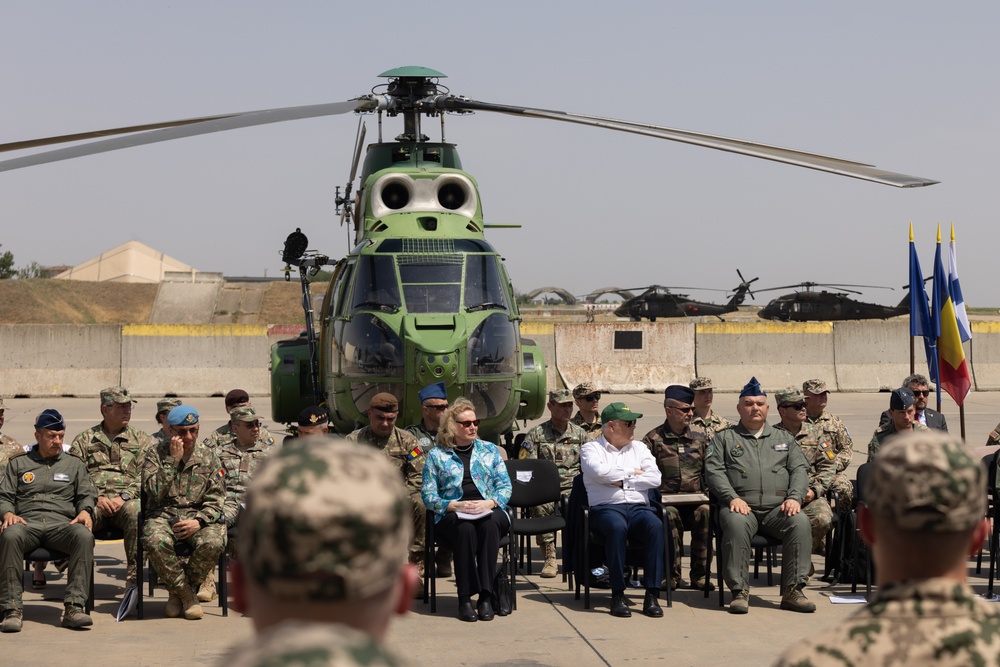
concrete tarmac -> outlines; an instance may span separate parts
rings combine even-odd
[[[815,614],[800,614],[779,610],[779,569],[775,570],[775,586],[768,586],[763,565],[760,578],[752,581],[749,615],[731,616],[718,606],[718,592],[706,599],[700,591],[676,590],[673,605],[660,620],[641,616],[642,590],[633,591],[634,617],[622,620],[608,615],[609,591],[592,590],[592,608],[588,611],[560,579],[542,579],[536,574],[520,574],[517,580],[517,611],[488,623],[465,624],[456,619],[457,603],[453,578],[438,580],[438,613],[416,600],[410,614],[395,620],[387,643],[412,665],[639,665],[649,664],[700,665],[705,664],[770,665],[784,648],[837,622],[859,607],[830,603],[831,595],[850,595],[849,584],[829,588],[815,577],[805,592],[819,606]],[[79,632],[58,627],[65,576],[48,567],[48,586],[41,592],[30,590],[30,577],[25,573],[25,621],[22,633],[0,635],[0,651],[5,665],[28,666],[67,663],[75,667],[131,665],[150,666],[224,664],[225,649],[252,636],[252,621],[232,609],[224,619],[216,601],[205,604],[206,618],[195,622],[162,617],[166,594],[161,587],[146,604],[146,620],[113,621],[124,576],[124,556],[120,541],[97,544],[96,605],[93,628]],[[51,406],[63,412],[70,437],[100,420],[97,399],[6,399],[7,422],[2,431],[24,443],[32,442],[34,415]],[[856,442],[852,470],[865,461],[868,442],[889,394],[831,394],[829,410],[845,420]],[[1000,417],[1000,393],[976,392],[966,400],[969,447],[980,447]],[[620,399],[644,415],[636,429],[639,437],[663,421],[662,394],[606,395],[601,404]],[[201,411],[204,435],[226,419],[222,398],[183,399]],[[141,399],[133,413],[133,426],[153,432],[154,399]],[[735,418],[736,395],[718,394],[714,408],[724,416]],[[945,412],[953,433],[959,433],[958,409],[946,397]],[[986,590],[986,571],[977,576],[970,560],[970,582],[979,593]],[[538,548],[533,548],[535,573],[540,569]],[[770,422],[777,419],[772,399]],[[822,558],[813,556],[821,575]],[[684,559],[684,578],[689,577]]]

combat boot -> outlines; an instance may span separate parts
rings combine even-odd
[[[7,633],[13,633],[21,631],[23,623],[23,617],[22,610],[18,609],[10,609],[3,612],[3,620],[0,624],[0,632]]]
[[[802,592],[800,587],[797,586],[787,591],[782,597],[780,608],[784,610],[788,610],[803,613],[810,613],[816,611],[816,605],[808,600]]]
[[[182,606],[179,597],[172,593],[170,593],[164,612],[166,617],[171,618],[178,618],[182,612]]]
[[[197,620],[203,618],[204,614],[203,610],[197,599],[196,595],[190,588],[184,587],[181,591],[179,597],[183,612],[184,618],[188,620]]]
[[[197,598],[199,602],[209,602],[217,598],[217,592],[215,574],[216,571],[214,567],[208,574],[203,582],[199,586],[197,594]]]
[[[66,628],[77,629],[92,626],[93,624],[92,618],[84,612],[83,608],[72,604],[65,604],[64,611],[61,622],[62,627]]]
[[[733,598],[728,609],[728,613],[733,614],[747,614],[749,610],[749,596],[747,591],[733,591]]]
[[[544,550],[545,558],[544,565],[540,573],[541,578],[553,578],[557,576],[558,570],[556,559],[556,550],[554,542],[544,544]]]

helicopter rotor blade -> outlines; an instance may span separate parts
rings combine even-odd
[[[356,177],[362,151],[366,134],[366,124],[360,121],[358,133],[356,137],[356,145],[349,179],[345,189],[345,193],[344,197],[345,201],[341,214],[340,225],[343,226],[346,220],[351,216],[350,209],[350,197],[354,181]]]
[[[354,111],[362,111],[377,108],[378,102],[371,98],[359,98],[341,102],[253,111],[120,128],[5,144],[0,144],[0,152],[132,132],[137,133],[29,155],[0,162],[0,172],[143,145],[187,137],[260,125],[309,118],[344,114]]]
[[[450,110],[476,110],[549,119],[598,127],[700,146],[788,164],[897,187],[921,187],[935,184],[939,181],[877,169],[874,165],[818,154],[749,141],[637,122],[567,112],[497,104],[449,96],[434,98],[434,106]]]

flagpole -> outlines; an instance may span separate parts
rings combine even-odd
[[[966,438],[966,427],[965,418],[964,401],[963,404],[959,405],[960,415],[960,419],[961,437],[964,442]]]

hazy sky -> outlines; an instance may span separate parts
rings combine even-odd
[[[370,91],[382,70],[420,64],[443,72],[452,91],[475,99],[617,117],[753,140],[874,163],[877,167],[943,181],[927,189],[900,189],[659,140],[547,121],[480,113],[447,119],[447,140],[458,143],[465,168],[479,180],[486,222],[523,224],[521,230],[492,230],[488,237],[504,255],[517,290],[558,284],[579,294],[601,286],[658,284],[734,288],[737,266],[760,287],[808,281],[894,285],[896,292],[871,290],[865,295],[884,304],[899,302],[907,275],[908,222],[913,222],[925,275],[931,273],[936,225],[955,222],[963,289],[971,305],[1000,306],[993,289],[997,240],[997,128],[1000,4],[993,2],[497,2],[145,2],[5,0],[0,6],[0,142],[228,112],[347,100]],[[134,238],[200,269],[234,275],[277,275],[283,238],[297,226],[310,236],[311,246],[338,258],[347,251],[347,235],[334,215],[334,188],[347,180],[357,120],[353,115],[293,122],[181,140],[0,174],[1,242],[18,263],[76,264]],[[388,138],[401,131],[389,121]],[[760,305],[777,293],[757,296]]]

